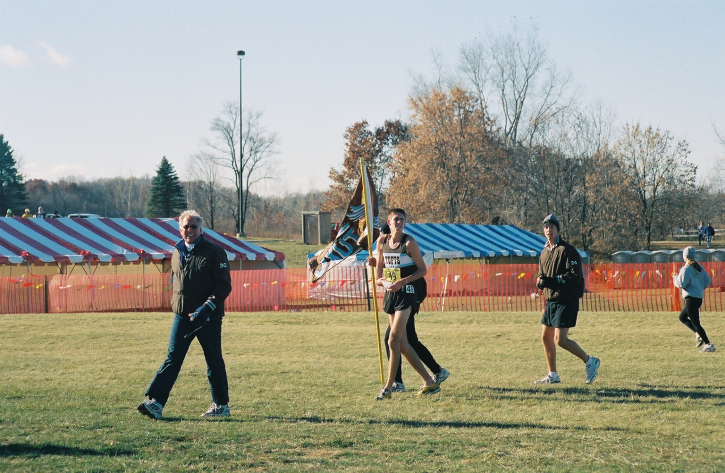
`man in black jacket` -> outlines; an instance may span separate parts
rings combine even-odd
[[[171,262],[171,274],[173,290],[171,304],[174,315],[167,355],[145,393],[148,398],[137,407],[140,413],[159,420],[171,390],[177,378],[192,340],[197,338],[203,350],[207,366],[207,374],[213,403],[201,417],[218,417],[230,415],[227,377],[222,353],[221,338],[222,319],[224,315],[224,301],[232,290],[230,271],[226,252],[219,246],[205,239],[203,233],[203,219],[196,211],[188,210],[179,215],[179,225],[182,238],[175,246]]]
[[[556,366],[556,349],[557,345],[578,357],[585,363],[587,385],[595,380],[600,363],[598,358],[590,356],[574,341],[568,338],[569,329],[576,325],[579,307],[579,300],[584,294],[584,280],[580,256],[577,249],[559,237],[560,224],[557,218],[552,213],[543,220],[544,234],[547,241],[541,253],[538,273],[536,281],[538,287],[543,290],[543,294],[546,304],[542,319],[542,340],[549,372],[544,378],[537,380],[534,384],[556,384],[561,382]]]

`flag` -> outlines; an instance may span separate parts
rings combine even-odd
[[[325,273],[338,264],[344,259],[363,250],[368,250],[367,234],[368,227],[365,215],[365,200],[366,194],[371,200],[373,226],[372,241],[376,240],[379,234],[380,226],[376,194],[369,173],[366,168],[358,183],[344,218],[340,226],[337,237],[315,256],[308,261],[308,266],[311,270],[313,283],[322,278]]]

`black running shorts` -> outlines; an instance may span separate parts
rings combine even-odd
[[[557,301],[547,301],[541,323],[546,326],[550,326],[556,328],[571,328],[576,326],[577,319],[579,308],[579,299],[573,299],[575,300]]]
[[[395,292],[386,291],[384,296],[383,307],[384,312],[392,315],[397,311],[401,311],[413,306],[414,304],[417,305],[417,298],[414,285],[409,284],[404,286],[399,290]]]

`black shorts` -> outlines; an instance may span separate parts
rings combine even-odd
[[[397,311],[401,311],[411,307],[413,308],[412,312],[417,310],[418,305],[415,287],[412,283],[404,286],[399,290],[395,292],[386,291],[384,296],[383,307],[384,312],[392,315]]]
[[[541,321],[541,325],[550,326],[556,328],[571,328],[576,326],[579,307],[579,299],[573,299],[575,300],[557,301],[547,301]]]

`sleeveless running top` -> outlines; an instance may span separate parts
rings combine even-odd
[[[411,256],[407,254],[405,243],[408,235],[404,234],[400,244],[394,249],[389,246],[390,236],[386,237],[383,245],[384,275],[387,280],[392,281],[409,276],[416,272],[417,268],[414,261]]]

